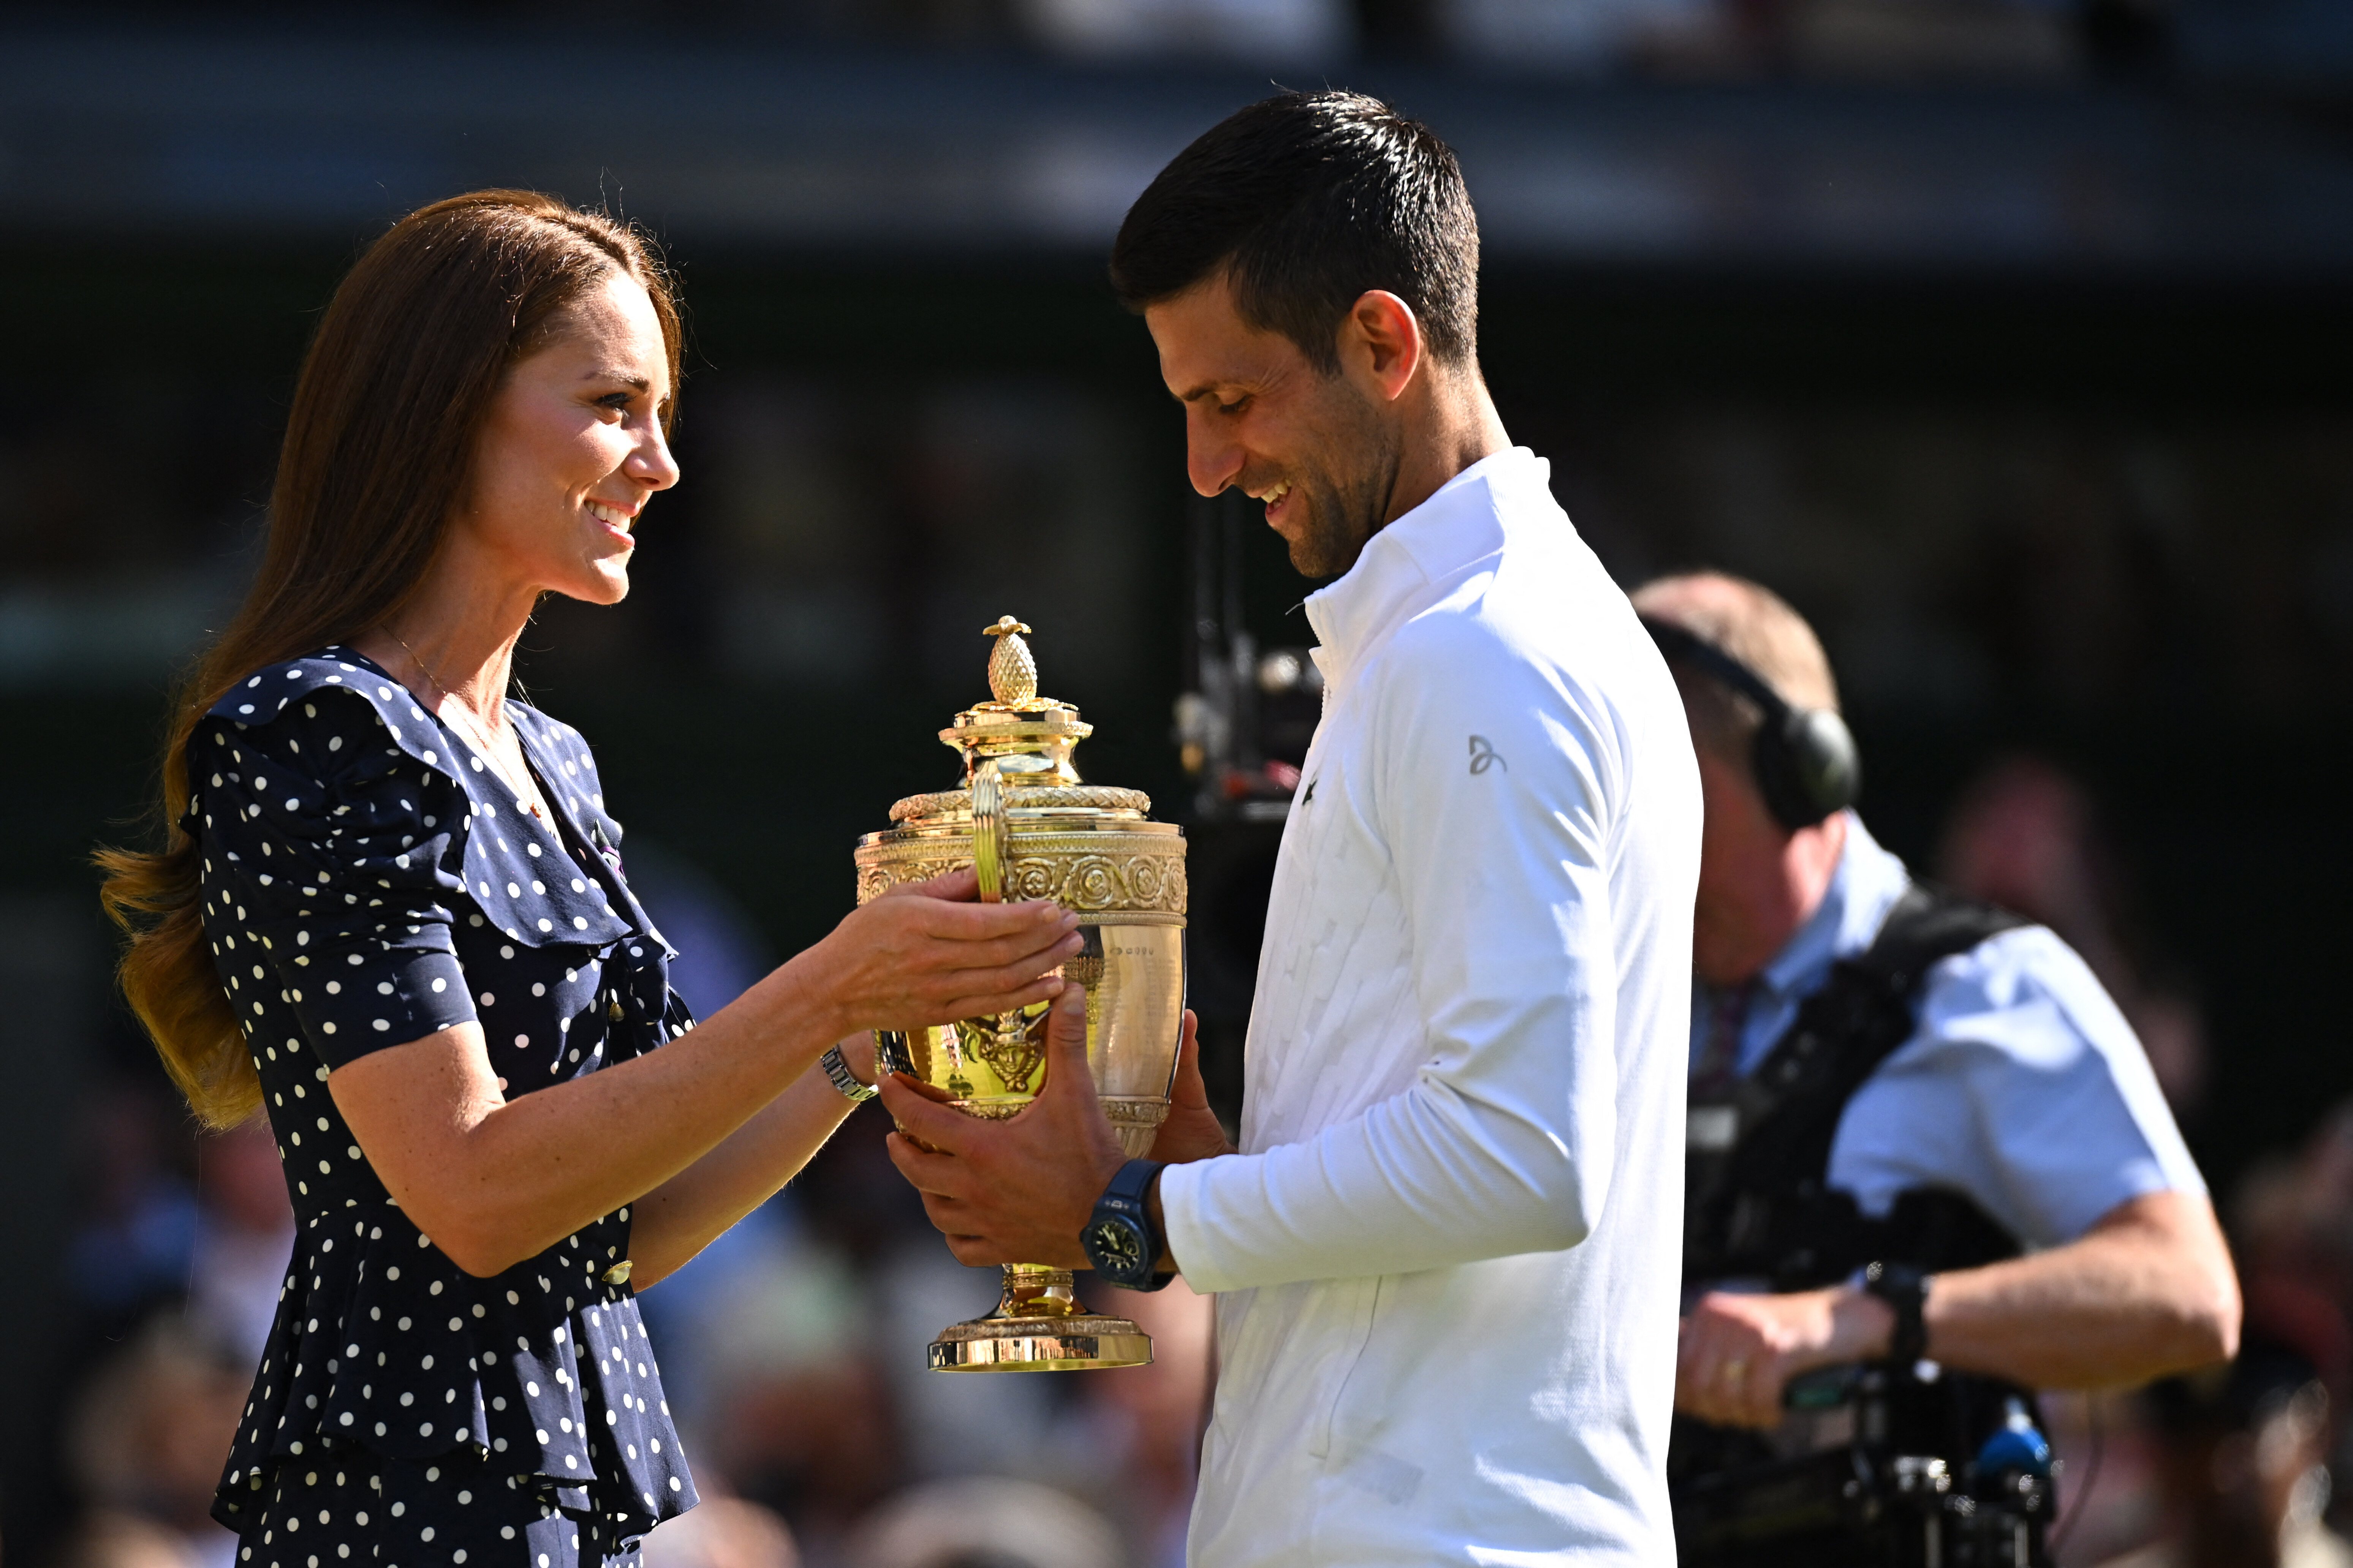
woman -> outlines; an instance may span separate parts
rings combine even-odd
[[[871,903],[698,1028],[666,983],[667,947],[630,892],[593,758],[576,731],[507,698],[512,647],[543,593],[610,605],[625,596],[635,529],[649,499],[679,478],[666,442],[680,359],[680,325],[666,279],[629,230],[542,196],[488,191],[439,203],[404,218],[357,265],[325,313],[295,394],[257,584],[188,686],[164,759],[166,850],[106,854],[108,906],[135,931],[121,970],[126,991],[199,1116],[225,1127],[266,1106],[300,1225],[282,1300],[215,1507],[252,1568],[591,1563],[629,1560],[642,1532],[695,1500],[633,1300],[786,1182],[868,1089],[871,1056],[844,1037],[1019,1006],[1060,993],[1050,971],[1080,946],[1073,918],[1050,905],[979,906],[966,875]]]

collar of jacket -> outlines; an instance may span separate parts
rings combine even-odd
[[[1331,685],[1341,685],[1365,651],[1417,609],[1428,586],[1453,576],[1505,549],[1517,518],[1529,510],[1514,502],[1532,486],[1547,511],[1554,509],[1548,490],[1549,463],[1521,446],[1491,454],[1463,469],[1418,506],[1373,534],[1349,572],[1307,598],[1304,610],[1320,643],[1314,653],[1319,668]]]

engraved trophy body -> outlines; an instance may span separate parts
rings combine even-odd
[[[1185,840],[1178,826],[1148,819],[1149,798],[1137,791],[1082,785],[1069,755],[1092,731],[1071,706],[1038,696],[1036,667],[1022,635],[1031,629],[1008,616],[984,632],[997,639],[987,668],[992,699],[959,714],[940,739],[965,758],[965,788],[903,798],[891,809],[892,828],[861,837],[855,854],[860,905],[894,885],[973,866],[984,900],[1051,899],[1080,916],[1084,948],[1060,973],[1087,989],[1087,1054],[1103,1104],[1129,1157],[1145,1156],[1167,1114],[1185,997]],[[996,1311],[948,1329],[928,1348],[929,1366],[944,1371],[1075,1370],[1144,1364],[1151,1360],[1150,1338],[1132,1321],[1089,1312],[1075,1298],[1071,1270],[1008,1263]],[[981,1118],[1009,1118],[1044,1088],[1046,1002],[1021,1011],[904,1032],[878,1031],[878,1070],[904,1072],[947,1093],[957,1110]]]

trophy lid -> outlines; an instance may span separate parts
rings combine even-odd
[[[1138,818],[1149,810],[1149,797],[1140,792],[1106,788],[1082,788],[1070,754],[1077,742],[1093,732],[1072,705],[1039,695],[1037,662],[1024,637],[1033,629],[1009,614],[981,631],[994,641],[987,668],[991,698],[958,713],[938,737],[964,758],[965,788],[908,797],[892,807],[892,822],[912,824],[970,815],[970,782],[982,763],[993,761],[1010,810],[1103,813]]]

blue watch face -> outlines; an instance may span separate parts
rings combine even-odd
[[[1141,1228],[1132,1221],[1107,1216],[1094,1221],[1082,1237],[1082,1245],[1097,1269],[1116,1279],[1133,1279],[1144,1273],[1153,1261],[1144,1256],[1145,1239]]]

